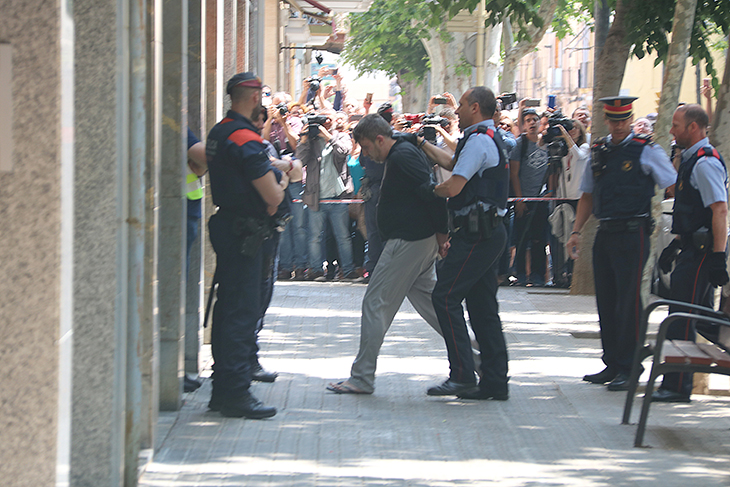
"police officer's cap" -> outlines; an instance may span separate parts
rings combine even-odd
[[[600,98],[599,101],[604,103],[604,113],[609,120],[613,120],[620,121],[628,119],[632,116],[633,113],[632,102],[639,98],[628,96],[618,96],[616,97],[608,97]]]
[[[261,79],[256,76],[253,72],[243,72],[235,75],[228,81],[227,86],[227,93],[230,95],[233,89],[239,86],[255,88],[262,88],[262,84]]]

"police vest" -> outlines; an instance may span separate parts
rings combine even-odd
[[[695,165],[701,157],[710,156],[717,158],[721,162],[726,175],[725,181],[727,186],[727,173],[723,159],[717,150],[711,146],[707,146],[700,149],[686,161],[681,163],[678,172],[678,177],[675,189],[675,198],[673,212],[672,233],[682,235],[691,234],[703,227],[712,230],[712,210],[704,205],[699,190],[692,187],[690,183],[690,178]]]
[[[508,195],[509,179],[509,164],[505,145],[501,137],[493,128],[480,125],[473,130],[467,131],[457,145],[454,157],[455,165],[469,137],[475,133],[486,134],[492,138],[497,146],[499,154],[499,165],[484,170],[481,175],[477,173],[468,181],[460,193],[448,199],[448,209],[455,211],[467,207],[479,201],[501,209],[506,208]]]
[[[187,170],[186,181],[186,195],[189,200],[198,200],[202,199],[203,195],[203,188],[202,183],[199,177],[194,173],[193,173],[188,166]]]
[[[249,216],[259,218],[267,217],[267,206],[251,182],[244,178],[242,165],[246,164],[246,159],[230,160],[231,145],[242,147],[248,142],[255,141],[261,143],[262,150],[260,154],[252,154],[252,156],[268,158],[265,154],[261,137],[247,121],[238,120],[227,117],[214,127],[209,134],[206,146],[206,154],[208,163],[210,183],[213,203],[222,209],[243,216]]]
[[[598,219],[617,219],[648,215],[651,211],[651,199],[654,194],[654,182],[651,176],[644,173],[641,167],[640,158],[642,152],[647,145],[651,143],[651,139],[645,136],[635,135],[633,139],[626,144],[616,145],[608,142],[606,138],[599,139],[593,144],[591,165],[594,179],[593,206],[593,212]]]

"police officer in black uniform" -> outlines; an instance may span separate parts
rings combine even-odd
[[[727,222],[727,173],[725,164],[720,154],[710,143],[706,135],[709,117],[699,104],[679,106],[673,116],[671,132],[678,146],[684,148],[675,189],[672,230],[677,236],[662,253],[659,260],[660,268],[666,273],[670,271],[672,263],[676,259],[676,265],[671,275],[670,299],[700,305],[712,308],[714,304],[714,287],[723,285],[729,281],[726,266]],[[664,375],[662,386],[653,392],[652,400],[662,402],[689,402],[692,389],[692,373],[669,373]],[[674,322],[667,331],[667,338],[694,341],[697,336],[693,320]],[[670,308],[670,312],[681,311]]]
[[[271,166],[262,140],[251,120],[256,110],[261,110],[261,80],[251,72],[235,74],[228,82],[227,89],[232,105],[225,118],[212,129],[207,140],[206,148],[213,202],[219,209],[209,222],[210,239],[217,257],[217,265],[214,279],[218,285],[212,323],[213,391],[209,407],[225,416],[259,419],[275,416],[276,408],[263,406],[249,391],[257,351],[256,333],[262,307],[262,281],[268,269],[265,263],[265,242],[271,238],[275,230],[273,217],[283,199],[288,181],[287,176]]]
[[[591,153],[591,163],[587,164],[580,188],[583,194],[579,200],[572,234],[566,246],[574,260],[578,257],[581,229],[592,212],[600,221],[593,248],[593,269],[605,370],[584,376],[584,381],[600,384],[608,383],[608,390],[627,390],[640,317],[643,310],[640,293],[643,270],[650,252],[650,236],[653,229],[651,205],[655,184],[663,189],[672,185],[676,179],[676,172],[663,149],[653,144],[649,136],[636,135],[630,130],[633,119],[632,104],[636,97],[617,97],[601,98],[610,132],[609,136],[594,141]]]
[[[450,247],[445,258],[437,267],[437,283],[432,294],[432,299],[447,348],[450,367],[450,377],[443,383],[428,389],[427,394],[432,396],[455,395],[461,398],[507,400],[508,396],[507,376],[508,364],[507,350],[498,310],[497,294],[498,286],[497,278],[498,260],[504,250],[507,238],[502,219],[506,212],[509,178],[508,160],[505,145],[496,129],[492,118],[496,107],[496,100],[492,91],[482,86],[469,89],[461,97],[457,111],[460,127],[465,133],[458,143],[454,156],[423,140],[419,141],[427,155],[435,162],[452,172],[452,177],[434,188],[435,195],[449,198],[448,205],[452,225]],[[471,324],[479,345],[481,361],[481,379],[477,387],[475,377],[475,366],[462,306],[465,299]]]

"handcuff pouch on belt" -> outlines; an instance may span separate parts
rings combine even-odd
[[[269,223],[252,217],[236,217],[232,223],[232,234],[240,239],[240,245],[239,250],[241,254],[246,257],[254,257],[258,252],[261,246],[265,241],[273,236],[273,229]]]
[[[478,236],[484,239],[491,238],[495,228],[501,223],[502,217],[498,216],[496,208],[483,209],[478,206],[471,209],[468,214],[458,216],[450,215],[450,232],[455,233],[461,231],[469,235]]]
[[[705,228],[703,228],[693,233],[681,236],[682,249],[686,249],[691,247],[700,252],[712,252],[714,243],[713,235],[711,231]]]

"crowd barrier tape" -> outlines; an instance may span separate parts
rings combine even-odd
[[[522,198],[508,198],[508,202],[539,202],[550,201],[554,202],[577,201],[573,199],[548,197],[524,197]],[[360,199],[325,199],[318,202],[321,204],[341,204],[360,203],[364,203],[364,200]],[[302,203],[302,199],[293,199],[292,202],[297,203]]]

